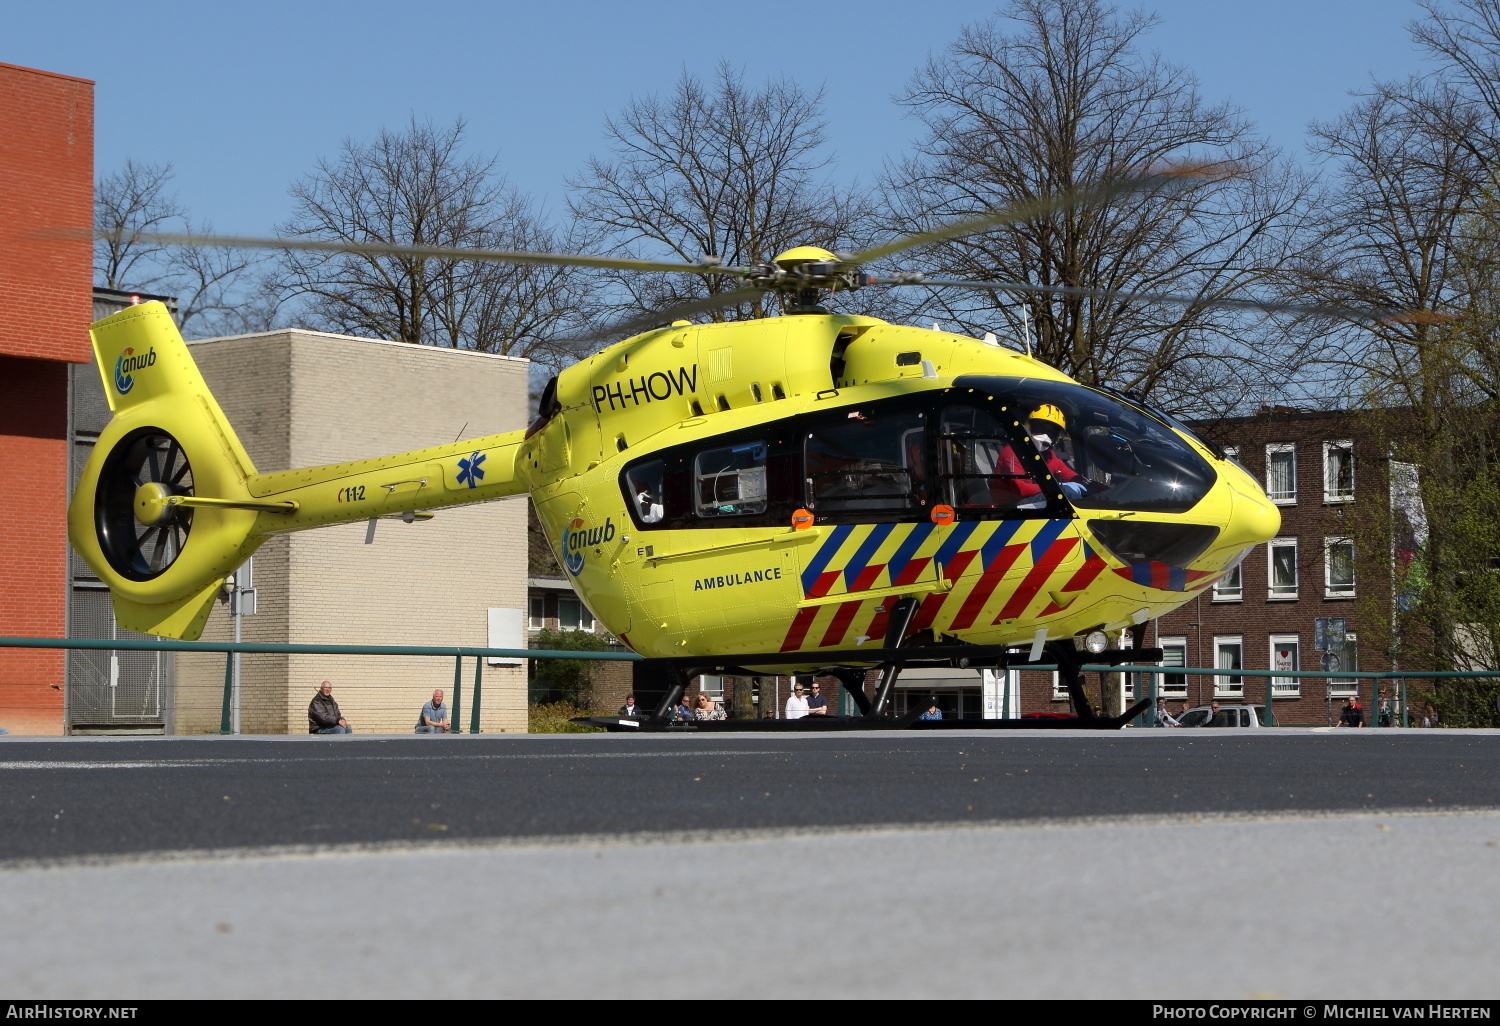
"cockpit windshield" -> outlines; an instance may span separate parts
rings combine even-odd
[[[1207,494],[1215,479],[1215,471],[1183,439],[1147,413],[1120,400],[1081,385],[1037,379],[982,378],[958,381],[982,387],[1001,402],[1005,415],[1021,425],[1074,506],[1085,509],[1109,509],[1171,513],[1186,512]]]

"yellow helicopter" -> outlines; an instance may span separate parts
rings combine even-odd
[[[1028,355],[985,341],[826,310],[829,292],[881,284],[1027,289],[1020,284],[935,281],[910,272],[880,279],[860,266],[938,233],[846,257],[804,246],[752,267],[372,246],[368,250],[736,275],[745,287],[674,309],[672,322],[631,336],[560,372],[545,388],[536,420],[525,430],[350,463],[261,473],[251,463],[163,306],[149,302],[94,323],[90,334],[113,416],[84,468],[68,514],[71,543],[110,590],[120,626],[171,638],[197,639],[224,579],[273,534],[529,493],[569,579],[597,617],[635,653],[670,662],[677,680],[650,717],[599,719],[612,730],[663,728],[687,680],[701,672],[828,672],[845,682],[861,716],[698,723],[708,729],[826,729],[879,726],[1123,726],[1144,703],[1114,718],[1094,716],[1082,690],[1076,639],[1089,638],[1086,658],[1115,664],[1158,654],[1109,648],[1108,638],[1185,603],[1279,531],[1280,515],[1256,480],[1213,444],[1146,403],[1076,381]],[[892,684],[906,665],[1019,666],[1046,658],[1059,662],[1078,715],[1072,719],[898,722],[886,715]],[[683,317],[768,292],[782,296],[783,317],[695,324]],[[946,237],[1035,212],[1026,206],[943,229]],[[349,249],[343,245],[264,240],[270,246]],[[882,671],[873,699],[863,686],[869,668]],[[1151,174],[1112,191],[1161,181]]]

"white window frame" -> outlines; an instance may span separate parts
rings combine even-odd
[[[712,675],[701,675],[696,679],[700,693],[706,693],[721,705],[724,699],[724,682],[727,677]]]
[[[1226,445],[1220,447],[1228,458],[1238,460],[1240,451],[1239,445]]]
[[[1278,645],[1290,644],[1295,646],[1295,670],[1301,670],[1301,650],[1299,634],[1274,634],[1269,637],[1269,668],[1274,671],[1278,668],[1276,662]],[[1292,677],[1271,677],[1272,696],[1300,697],[1300,678]]]
[[[1337,697],[1358,696],[1360,679],[1337,680],[1330,678],[1328,684],[1329,697]],[[1342,669],[1351,672],[1357,672],[1359,668],[1357,633],[1347,631],[1345,635],[1346,651],[1351,655],[1350,664]]]
[[[1266,454],[1265,482],[1267,494],[1276,505],[1296,505],[1298,490],[1296,448],[1295,443],[1286,443],[1268,443],[1265,448]],[[1273,492],[1271,486],[1271,472],[1273,455],[1291,453],[1291,491],[1281,493]]]
[[[1220,603],[1242,602],[1244,587],[1243,560],[1224,573],[1212,586],[1211,602]],[[1233,578],[1238,580],[1237,586],[1230,590],[1228,583]]]
[[[542,594],[532,594],[528,600],[528,626],[530,630],[540,630],[546,627],[546,596]]]
[[[1294,536],[1282,536],[1267,543],[1267,593],[1268,601],[1295,601],[1299,598],[1300,588],[1300,575],[1298,561],[1298,538]],[[1290,548],[1293,553],[1292,565],[1293,579],[1289,591],[1278,592],[1275,580],[1276,564],[1275,553],[1278,548]]]
[[[1052,701],[1056,702],[1061,701],[1068,701],[1070,696],[1062,681],[1059,671],[1052,671]]]
[[[1324,493],[1324,502],[1329,504],[1353,502],[1355,495],[1356,482],[1354,460],[1354,448],[1352,439],[1340,439],[1323,441]],[[1331,457],[1333,452],[1346,450],[1349,455],[1349,483],[1347,492],[1338,491],[1334,482],[1333,465]]]
[[[1244,677],[1242,673],[1214,676],[1214,696],[1218,698],[1243,697],[1244,691]],[[1245,669],[1245,653],[1243,635],[1239,634],[1215,635],[1213,639],[1214,645],[1214,668],[1223,668],[1220,659],[1221,646],[1233,645],[1239,648],[1239,670]],[[1236,676],[1239,682],[1233,681]]]
[[[1166,676],[1163,672],[1158,683],[1158,696],[1162,699],[1187,699],[1189,694],[1188,677],[1182,674],[1182,685],[1167,685]],[[1187,636],[1166,636],[1157,638],[1157,647],[1164,649],[1181,647],[1182,655],[1182,664],[1167,664],[1164,659],[1156,664],[1164,667],[1171,665],[1187,666]]]
[[[1357,577],[1355,577],[1353,539],[1349,536],[1328,536],[1324,540],[1325,598],[1332,600],[1352,599],[1356,597]],[[1347,544],[1350,549],[1350,567],[1351,579],[1347,588],[1336,590],[1332,578],[1332,561],[1331,554],[1333,547]]]

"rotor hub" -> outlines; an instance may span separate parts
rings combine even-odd
[[[155,526],[166,517],[170,509],[165,500],[173,494],[170,487],[160,482],[149,481],[137,487],[133,499],[133,509],[137,520],[147,526]]]

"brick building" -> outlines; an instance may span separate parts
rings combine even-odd
[[[12,494],[6,530],[0,534],[0,635],[62,637],[67,633],[68,551],[65,516],[69,484],[68,366],[92,360],[87,330],[91,315],[93,166],[93,83],[83,79],[0,63],[0,108],[6,112],[6,127],[0,138],[0,291],[10,305],[10,313],[0,320],[0,462],[11,481],[26,483]],[[62,651],[0,650],[0,725],[16,733],[59,734],[63,729],[65,655]]]
[[[405,524],[399,516],[272,537],[253,557],[256,615],[241,618],[242,640],[281,643],[434,645],[521,648],[527,557],[521,543],[528,499],[519,496],[436,511],[432,520]],[[386,455],[460,437],[476,437],[517,429],[524,412],[528,361],[504,356],[297,330],[191,341],[192,355],[258,470],[266,472]],[[452,705],[454,660],[434,657],[243,655],[240,724],[245,733],[305,733],[307,705],[322,678],[332,680],[341,709],[359,733],[409,733],[433,688],[444,688]],[[169,730],[177,734],[219,730],[225,664],[222,655],[178,654]],[[487,660],[481,671],[483,732],[526,731],[525,668],[521,660]],[[227,599],[210,614],[203,640],[232,641],[234,629]],[[468,729],[473,699],[474,659],[462,665],[462,727]]]
[[[1260,480],[1283,516],[1279,537],[1248,552],[1240,567],[1183,607],[1153,623],[1142,643],[1163,647],[1168,665],[1261,670],[1387,670],[1385,638],[1390,624],[1391,564],[1379,524],[1390,495],[1388,462],[1363,417],[1346,412],[1304,412],[1275,407],[1259,414],[1200,426]],[[1163,676],[1162,697],[1199,705],[1216,699],[1264,704],[1269,680],[1276,719],[1282,725],[1323,725],[1336,717],[1344,696],[1354,694],[1355,680],[1247,677],[1228,672],[1221,676]]]

